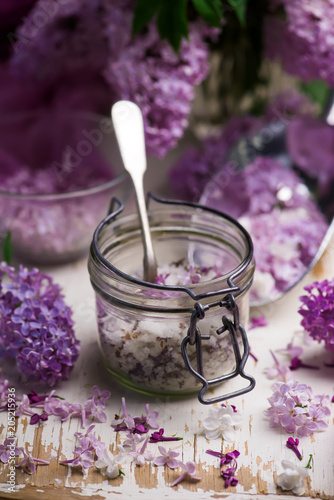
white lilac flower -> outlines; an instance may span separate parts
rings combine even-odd
[[[156,466],[166,465],[170,468],[174,468],[179,466],[180,462],[175,458],[179,456],[179,453],[175,451],[170,449],[167,451],[165,447],[161,446],[158,446],[159,452],[160,450],[161,455],[155,458],[154,463]]]
[[[106,447],[104,450],[103,455],[99,457],[95,463],[95,467],[99,468],[102,475],[106,476],[111,479],[117,477],[121,472],[119,465],[123,458],[125,453],[123,447],[119,445],[118,447],[119,451],[118,455],[113,455]]]
[[[131,451],[129,454],[132,458],[132,460],[135,464],[139,466],[143,466],[146,462],[150,462],[154,460],[154,454],[150,451],[146,450],[147,445],[149,438],[150,437],[147,437],[144,442],[144,443],[140,449],[135,451]]]
[[[282,464],[284,472],[277,476],[277,486],[284,490],[291,490],[294,494],[298,495],[302,495],[304,493],[304,489],[303,478],[308,476],[308,469],[304,467],[297,467],[291,462],[283,459]]]
[[[202,425],[204,430],[205,436],[208,439],[215,439],[221,437],[225,440],[231,442],[235,441],[236,435],[235,427],[237,427],[241,424],[243,419],[241,415],[230,405],[219,407],[214,407],[210,408],[209,412],[209,416],[204,420]]]

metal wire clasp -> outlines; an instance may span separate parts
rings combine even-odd
[[[224,307],[233,314],[233,322],[225,315],[222,316],[222,324],[224,325],[215,331],[219,335],[227,331],[230,335],[236,363],[235,371],[211,380],[206,379],[203,372],[203,364],[202,341],[210,339],[210,335],[202,335],[197,325],[199,321],[203,319],[207,310],[214,304],[204,306],[198,302],[194,304],[194,310],[191,315],[190,324],[187,335],[183,340],[181,346],[181,352],[187,369],[202,383],[202,387],[199,392],[198,397],[199,401],[203,404],[210,404],[218,402],[247,393],[253,389],[255,385],[255,378],[244,373],[244,367],[249,355],[249,347],[246,333],[239,321],[239,310],[234,297],[232,294],[228,294],[223,300],[219,302],[219,307]],[[233,378],[239,375],[250,382],[246,387],[224,395],[209,399],[204,399],[204,395],[210,387]],[[191,346],[196,346],[196,371],[192,366],[188,355],[187,348],[188,344]],[[243,346],[243,355],[241,355],[237,335],[239,331]]]

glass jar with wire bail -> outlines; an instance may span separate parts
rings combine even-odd
[[[159,273],[155,284],[143,281],[143,252],[140,226],[137,214],[122,215],[123,206],[117,199],[113,200],[110,213],[96,228],[91,246],[88,266],[92,285],[96,293],[96,304],[99,344],[105,366],[119,382],[139,392],[161,396],[183,396],[198,393],[199,401],[205,404],[224,400],[251,390],[255,384],[254,379],[243,371],[249,352],[247,337],[243,325],[247,325],[249,310],[249,293],[255,267],[250,236],[236,220],[213,209],[194,204],[161,199],[149,194],[148,199],[150,227]],[[210,397],[211,389],[239,375],[245,379],[242,388],[228,394]]]

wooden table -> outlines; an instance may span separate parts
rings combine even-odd
[[[85,260],[52,270],[55,280],[63,286],[68,304],[72,306],[76,323],[76,332],[82,343],[82,352],[69,381],[59,384],[56,392],[70,401],[84,402],[89,395],[91,386],[95,384],[112,392],[112,396],[107,405],[108,423],[96,425],[97,434],[115,450],[121,438],[110,426],[110,421],[120,410],[121,397],[125,396],[130,414],[142,413],[146,402],[150,403],[151,409],[159,410],[159,421],[169,435],[176,434],[183,437],[183,441],[167,444],[179,451],[183,461],[195,460],[201,481],[186,480],[173,489],[170,485],[180,472],[149,465],[142,467],[124,466],[125,477],[108,480],[93,468],[86,478],[80,472],[60,464],[60,460],[73,458],[74,432],[81,430],[78,418],[61,423],[54,416],[44,425],[39,427],[28,425],[28,418],[24,416],[17,419],[17,430],[18,444],[27,448],[35,457],[50,460],[50,466],[39,466],[36,473],[30,476],[18,470],[16,474],[17,492],[8,493],[6,481],[7,467],[1,464],[0,473],[0,495],[4,498],[31,500],[46,499],[87,499],[142,498],[146,499],[167,498],[189,498],[189,491],[195,499],[214,499],[225,498],[232,494],[238,499],[257,498],[261,496],[287,498],[291,492],[283,492],[275,486],[277,475],[282,472],[281,459],[287,459],[297,464],[297,458],[285,445],[288,435],[276,429],[270,429],[266,418],[263,413],[268,406],[267,399],[271,394],[271,381],[264,376],[263,368],[273,365],[269,349],[283,348],[291,340],[292,334],[300,329],[300,319],[297,313],[298,298],[306,282],[334,276],[334,246],[333,241],[325,256],[312,274],[304,282],[278,303],[252,311],[253,315],[265,314],[269,323],[267,327],[254,329],[249,334],[252,351],[258,358],[258,363],[249,358],[246,370],[256,378],[258,384],[252,392],[232,401],[244,415],[244,424],[238,432],[235,444],[223,443],[224,452],[237,448],[241,453],[237,475],[239,483],[236,487],[225,489],[218,467],[218,459],[205,453],[208,448],[220,450],[222,440],[208,441],[199,433],[201,421],[208,415],[208,407],[201,405],[195,398],[179,401],[150,398],[132,392],[117,385],[110,377],[102,365],[98,351],[93,292],[90,285]],[[333,454],[334,432],[333,420],[330,416],[328,430],[301,439],[300,447],[306,463],[309,454],[313,454],[312,469],[306,483],[306,497],[334,498],[334,465]],[[296,372],[296,378],[311,385],[315,394],[326,393],[334,395],[333,368],[325,368],[322,364],[332,358],[320,345],[314,343],[306,349],[304,358],[322,367],[319,371],[302,369]],[[7,413],[0,413],[0,443],[5,439],[7,424]],[[18,394],[26,388],[16,380],[14,384]],[[150,444],[152,450],[156,445]]]

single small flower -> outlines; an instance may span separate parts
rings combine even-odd
[[[33,415],[34,412],[30,409],[30,402],[28,397],[25,393],[22,397],[21,401],[18,402],[17,405],[15,413],[15,416],[20,416],[24,414],[31,415]]]
[[[131,451],[136,451],[137,445],[141,442],[145,440],[147,438],[142,434],[133,433],[130,431],[128,431],[126,435],[127,439],[123,442],[123,446],[131,448]]]
[[[274,360],[274,366],[269,368],[268,367],[264,369],[264,371],[268,379],[277,379],[283,382],[287,382],[292,377],[292,373],[288,366],[284,365],[281,364],[278,360],[274,353],[270,349],[270,352]]]
[[[214,407],[210,408],[209,412],[209,416],[203,422],[203,427],[205,435],[207,439],[214,439],[218,438],[222,436],[224,440],[231,442],[235,441],[236,435],[235,427],[239,426],[242,422],[243,418],[239,413],[234,411],[230,405],[223,407]]]
[[[200,477],[195,476],[196,470],[196,466],[195,462],[189,460],[186,464],[180,463],[179,464],[182,468],[184,471],[171,485],[172,487],[176,485],[182,481],[186,478],[189,477],[196,480],[200,480],[202,478]]]
[[[132,451],[128,454],[131,456],[134,463],[139,466],[143,466],[146,462],[150,462],[154,460],[154,455],[151,451],[147,451],[146,449],[149,438],[150,437],[147,437],[139,451]]]
[[[201,274],[197,272],[197,271],[193,265],[191,265],[188,270],[186,274],[181,278],[183,282],[184,285],[195,284],[201,281]]]
[[[155,429],[159,428],[159,425],[157,421],[159,414],[157,411],[151,411],[149,408],[149,404],[146,404],[145,407],[145,414],[146,412],[145,423],[146,425],[153,429]]]
[[[135,422],[134,418],[130,415],[128,414],[126,406],[125,398],[123,396],[122,401],[122,413],[120,416],[116,416],[116,418],[112,421],[111,426],[115,428],[115,430],[119,430],[122,426],[123,423],[126,429],[131,429],[135,426]]]
[[[123,459],[124,455],[124,449],[119,445],[119,452],[117,455],[113,455],[106,447],[104,450],[103,455],[99,457],[95,464],[96,468],[100,469],[102,475],[106,476],[111,479],[115,478],[122,473],[121,469],[119,467],[119,462]]]
[[[86,449],[82,450],[78,447],[76,450],[75,454],[78,455],[74,458],[69,460],[62,461],[59,463],[63,465],[76,466],[81,466],[84,473],[90,468],[94,465],[94,450],[92,446],[91,446]]]
[[[232,468],[227,468],[226,470],[222,470],[221,473],[222,476],[225,481],[224,486],[225,484],[225,488],[228,488],[230,486],[236,486],[238,483],[238,479],[234,476],[236,468],[234,467],[230,467]]]
[[[26,452],[23,448],[22,451],[24,458],[20,463],[15,466],[23,469],[23,471],[31,475],[32,474],[36,471],[36,465],[40,464],[41,465],[49,465],[49,462],[44,460],[39,459],[34,457],[28,452]]]
[[[170,437],[164,436],[164,429],[160,427],[159,431],[156,431],[151,434],[149,441],[151,443],[155,443],[163,441],[178,441],[183,439],[184,438],[173,436]]]
[[[150,429],[143,424],[142,423],[135,425],[130,431],[131,433],[136,434],[146,434],[149,430]],[[116,428],[115,430],[117,430]]]
[[[304,467],[296,467],[293,463],[289,461],[283,460],[282,465],[284,469],[284,472],[277,476],[277,485],[283,490],[291,490],[294,494],[298,495],[302,495],[304,492],[304,477],[308,476],[308,470]]]
[[[232,463],[234,464],[236,469],[237,464],[236,463],[236,459],[239,457],[240,453],[238,450],[234,450],[225,454],[221,452],[219,452],[212,450],[208,450],[205,452],[213,456],[220,458],[220,466],[226,465]]]
[[[277,352],[283,353],[289,355],[290,357],[291,358],[298,357],[303,353],[303,349],[302,347],[293,345],[293,342],[291,342],[287,344],[286,348],[278,349]]]
[[[286,442],[286,446],[294,451],[296,455],[299,460],[302,460],[302,456],[298,448],[299,442],[298,438],[294,439],[291,437],[290,436]]]
[[[38,414],[36,413],[31,416],[30,423],[32,425],[43,422],[47,420],[48,420],[48,414],[44,412],[42,414]]]
[[[8,463],[8,462],[10,458],[13,454],[14,452],[14,456],[19,456],[22,454],[23,450],[22,448],[18,447],[14,444],[15,440],[12,438],[6,438],[3,444],[0,444],[0,461],[3,463]]]
[[[265,316],[261,316],[259,317],[254,317],[250,318],[250,325],[248,329],[250,330],[256,328],[268,326],[267,320],[266,320]]]
[[[104,443],[98,439],[93,431],[96,425],[91,424],[88,428],[85,434],[78,432],[75,433],[75,436],[78,438],[79,442],[75,450],[79,452],[79,453],[84,450],[88,448],[92,448],[95,452],[98,458],[103,455],[105,447],[105,443]]]
[[[290,365],[289,367],[291,371],[297,370],[299,368],[307,368],[312,369],[319,370],[319,367],[314,365],[305,364],[298,356],[296,356],[291,359]]]
[[[170,273],[166,273],[168,274],[161,274],[157,275],[157,276],[154,282],[156,284],[162,285],[166,286],[166,280],[170,275]]]
[[[154,464],[158,466],[161,466],[166,465],[170,468],[175,468],[179,466],[180,462],[175,458],[179,456],[179,453],[170,449],[168,451],[162,446],[158,446],[159,451],[162,454],[154,459]]]
[[[30,405],[36,405],[40,403],[43,403],[47,397],[47,395],[38,395],[38,394],[35,390],[31,390],[29,394],[27,395],[30,403]]]

